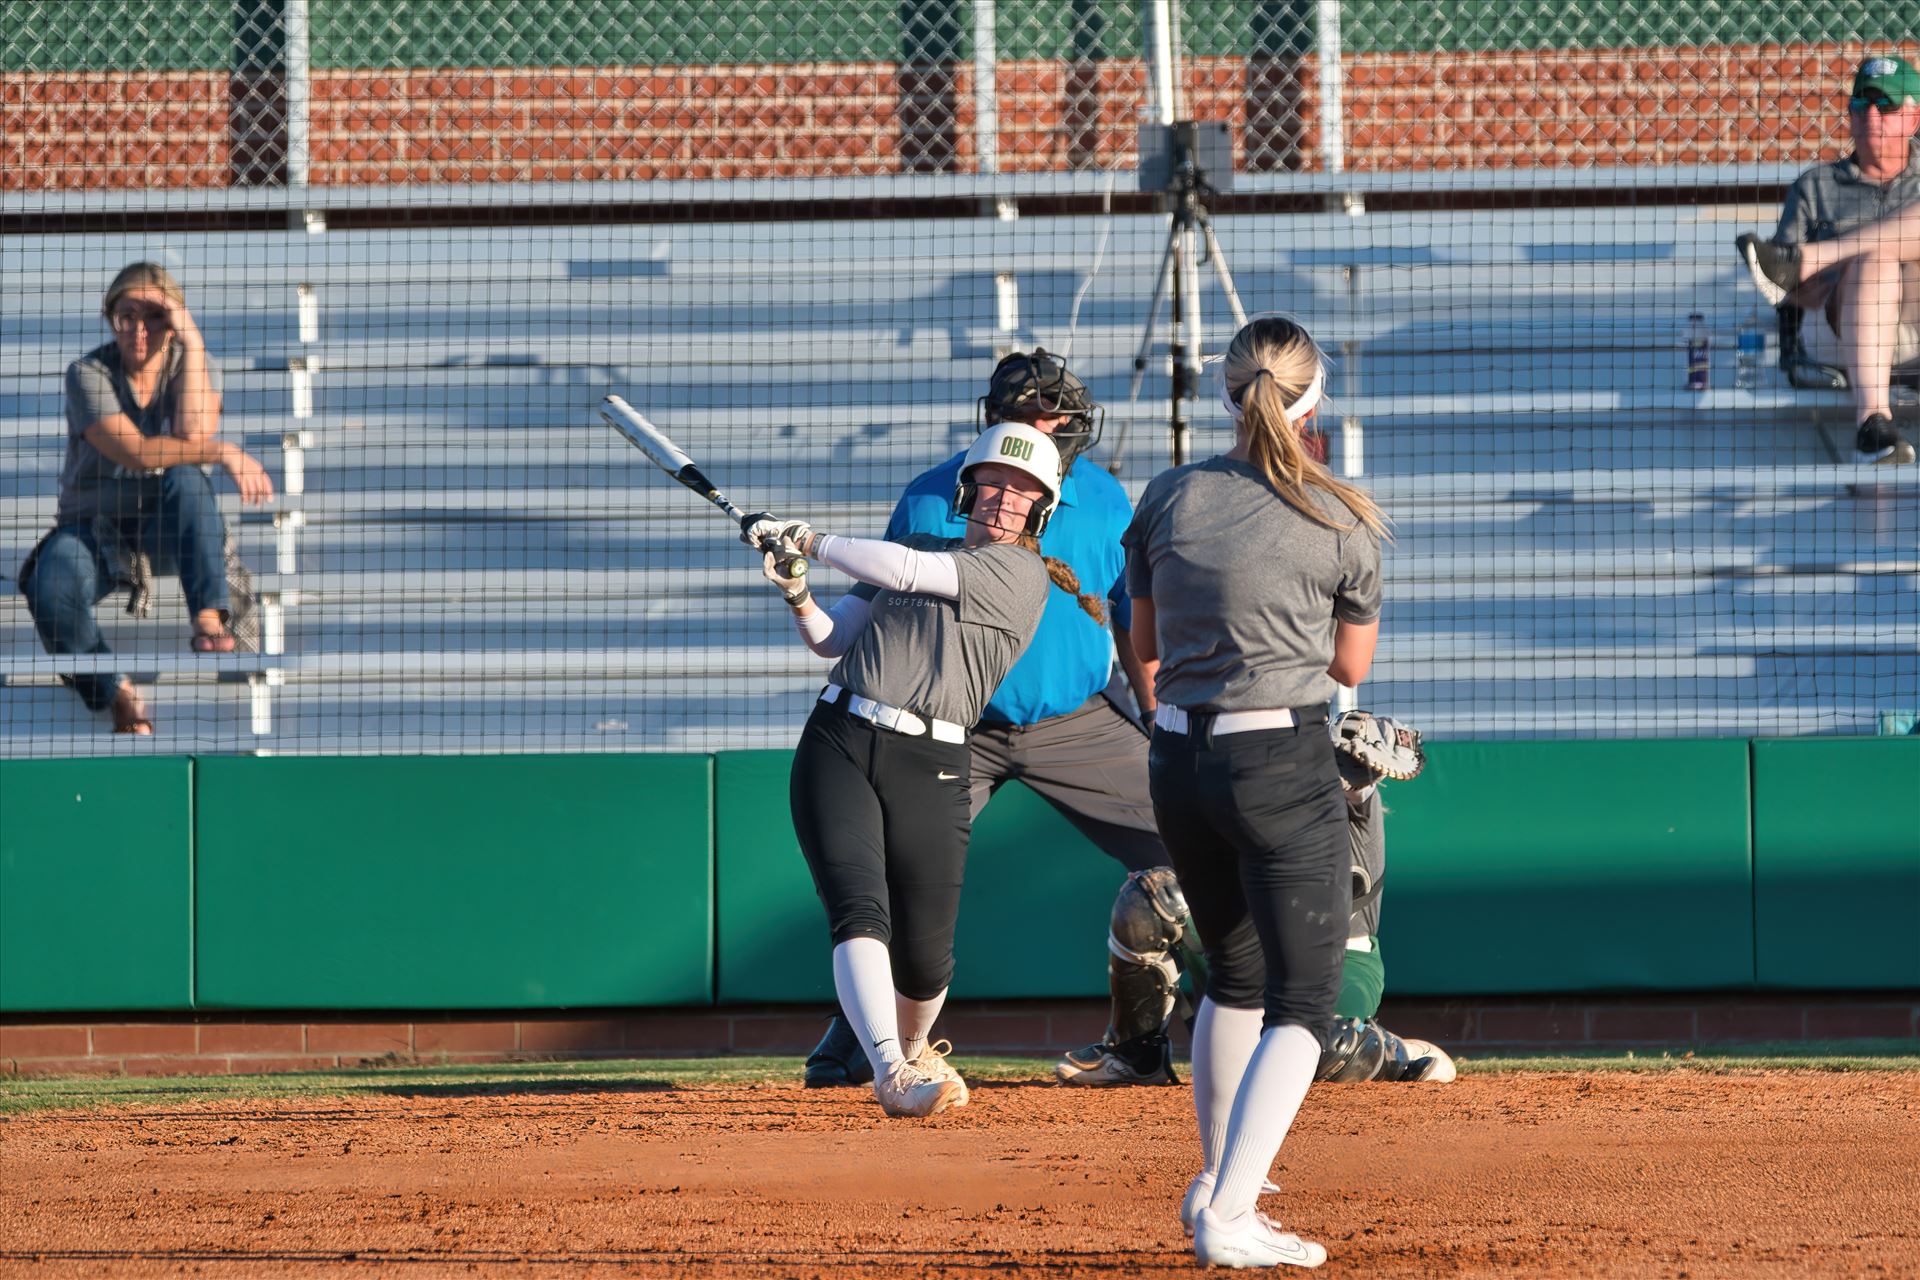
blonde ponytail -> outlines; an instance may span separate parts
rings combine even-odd
[[[1344,530],[1355,528],[1328,517],[1308,491],[1315,488],[1334,495],[1374,535],[1390,539],[1389,521],[1366,490],[1338,478],[1309,452],[1302,437],[1307,419],[1289,422],[1285,410],[1302,399],[1324,366],[1324,355],[1302,326],[1287,317],[1256,318],[1237,333],[1225,356],[1221,375],[1230,404],[1240,413],[1250,461],[1286,503],[1308,519],[1327,527]]]

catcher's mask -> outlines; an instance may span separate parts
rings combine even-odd
[[[1004,421],[1030,422],[1042,418],[1066,415],[1070,420],[1050,433],[1060,458],[1060,472],[1063,477],[1076,458],[1097,443],[1104,424],[1104,409],[1096,406],[1086,385],[1066,367],[1060,358],[1037,348],[1032,353],[1014,352],[1002,359],[991,374],[988,392],[979,400],[982,425],[989,427]]]
[[[963,460],[953,502],[955,512],[964,520],[970,516],[978,496],[978,486],[968,478],[977,467],[990,463],[1006,465],[1031,476],[1041,484],[1046,493],[1029,510],[1024,532],[1037,538],[1044,530],[1059,502],[1061,469],[1053,439],[1045,432],[1024,423],[1008,422],[991,427],[978,437]]]

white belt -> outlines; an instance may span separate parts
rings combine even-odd
[[[836,684],[829,683],[818,699],[831,705],[839,702],[842,694],[847,693],[846,709],[852,714],[890,731],[913,736],[928,736],[937,741],[963,745],[967,740],[966,730],[960,725],[942,720],[922,717],[910,711],[852,694]]]
[[[1285,708],[1275,709],[1222,712],[1213,717],[1212,733],[1216,736],[1265,729],[1290,728],[1299,723],[1294,711]],[[1155,725],[1170,732],[1185,734],[1189,732],[1189,712],[1163,702],[1156,707],[1154,718]]]

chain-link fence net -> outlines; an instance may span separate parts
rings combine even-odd
[[[1904,731],[1920,704],[1920,520],[1913,466],[1864,467],[1853,428],[1869,406],[1845,387],[1844,314],[1776,317],[1731,252],[1737,231],[1769,232],[1795,173],[1861,146],[1856,131],[1905,116],[1848,110],[1855,69],[1870,51],[1920,58],[1910,27],[1867,3],[1567,5],[1366,0],[232,0],[14,0],[0,14],[0,588],[0,753],[687,750],[789,745],[825,675],[720,517],[605,429],[595,410],[609,392],[638,404],[743,505],[805,515],[827,530],[877,537],[905,486],[971,440],[988,371],[1012,347],[1063,352],[1108,410],[1092,459],[1135,493],[1171,459],[1175,310],[1217,354],[1244,310],[1296,313],[1335,358],[1321,429],[1333,468],[1366,483],[1395,519],[1380,658],[1358,699],[1443,737],[1642,736]],[[207,453],[213,503],[245,577],[228,573],[220,537],[161,539],[159,453],[101,455],[115,507],[80,517],[102,486],[78,443],[133,329],[181,353],[204,348],[220,431],[273,481],[271,503],[240,502],[241,462]],[[1162,183],[1140,190],[1141,126],[1167,117],[1224,123],[1227,154],[1198,193],[1220,242],[1171,235]],[[102,313],[109,282],[132,261],[160,262],[180,282],[191,324],[145,292],[120,324]],[[1209,381],[1177,405],[1201,457],[1232,443]],[[29,551],[64,529],[59,601],[14,592]],[[1904,341],[1896,329],[1890,420],[1913,439]],[[129,381],[128,419],[177,433],[187,412],[154,416]],[[205,619],[225,577],[235,652]],[[149,574],[144,613],[127,613],[124,579]],[[156,735],[109,734],[146,711]],[[1880,186],[1893,213],[1912,177]],[[112,705],[123,680],[145,703]]]

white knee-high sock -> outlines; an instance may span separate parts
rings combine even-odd
[[[833,952],[833,971],[836,994],[877,1075],[884,1075],[892,1063],[902,1059],[889,952],[886,944],[874,938],[858,937],[836,945]]]
[[[1219,1217],[1234,1218],[1253,1207],[1265,1179],[1310,1086],[1321,1055],[1320,1041],[1312,1032],[1296,1024],[1282,1024],[1263,1033],[1244,1074],[1232,1108],[1221,1165],[1210,1207]]]
[[[895,1001],[897,1022],[903,1056],[911,1060],[918,1057],[925,1046],[934,1024],[944,1004],[948,992],[944,990],[929,1000],[913,1000],[897,993]]]
[[[1220,1007],[1208,997],[1201,1002],[1194,1024],[1192,1050],[1193,1101],[1201,1140],[1204,1172],[1218,1173],[1233,1103],[1252,1054],[1260,1041],[1263,1010]]]

